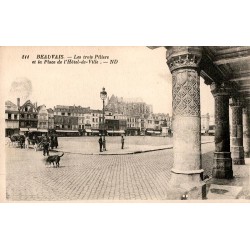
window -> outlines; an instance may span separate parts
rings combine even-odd
[[[8,119],[11,119],[11,114],[8,114]]]
[[[15,113],[14,118],[15,119],[17,119],[17,115]]]
[[[70,114],[72,113],[68,113],[68,116],[72,115]]]
[[[63,112],[60,114],[64,116],[66,114]]]
[[[26,106],[25,109],[26,113],[28,110],[28,108]]]

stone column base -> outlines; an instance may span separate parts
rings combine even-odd
[[[170,181],[168,185],[167,195],[167,199],[172,200],[199,200],[206,199],[206,186],[205,182],[203,182],[201,177],[203,173],[203,170],[194,170],[184,174],[183,173],[177,174],[175,170],[176,169],[172,169],[172,173]]]
[[[214,152],[214,164],[213,168],[212,173],[213,178],[224,179],[232,179],[233,177],[232,163],[231,154],[230,152]]]
[[[236,165],[243,165],[245,164],[244,155],[244,147],[242,146],[233,146],[231,147],[232,157],[233,163]]]

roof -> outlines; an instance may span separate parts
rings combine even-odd
[[[17,105],[10,101],[6,101],[5,104],[5,110],[14,110],[18,111],[18,109]]]
[[[12,102],[8,100],[6,102],[5,100],[5,105],[7,105],[18,106]]]

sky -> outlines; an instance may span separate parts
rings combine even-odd
[[[172,81],[171,74],[166,63],[166,49],[162,47],[152,50],[146,47],[1,47],[0,67],[1,73],[0,80],[3,87],[5,100],[10,100],[16,103],[16,98],[21,96],[21,104],[28,99],[41,105],[45,104],[48,108],[52,108],[56,105],[79,105],[96,109],[102,109],[102,104],[100,97],[100,92],[104,86],[109,97],[113,94],[118,97],[131,98],[140,98],[148,104],[153,105],[153,112],[158,113],[167,113],[172,114]],[[208,85],[207,87],[201,78],[201,114],[210,113],[214,113],[214,101]],[[90,56],[93,56],[91,63],[97,57],[98,64],[93,63],[77,64],[67,64],[67,59],[79,58],[80,62],[84,59],[89,62]],[[63,55],[62,63],[58,64],[58,59],[54,58],[55,64],[51,64],[46,61],[46,55]],[[117,60],[115,64],[110,64],[110,60]],[[25,85],[25,92],[21,87]],[[24,56],[30,56],[24,60]],[[38,64],[39,59],[42,63]]]

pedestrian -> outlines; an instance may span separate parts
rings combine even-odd
[[[43,142],[43,154],[45,157],[46,153],[48,157],[49,155],[49,148],[50,144],[48,138],[45,138]]]
[[[54,137],[54,145],[57,149],[58,145],[58,139],[56,134]]]
[[[103,141],[103,151],[106,151],[106,141],[104,136]]]
[[[50,139],[51,143],[51,148],[53,151],[53,149],[55,145],[55,140],[53,136],[51,136],[51,141]]]
[[[37,151],[38,145],[36,141],[35,142],[34,147],[35,153]]]
[[[29,140],[27,136],[25,139],[25,149],[28,149],[29,147]]]
[[[121,136],[121,149],[124,149],[124,142],[125,140],[123,136]]]
[[[25,147],[24,146],[25,139],[23,135],[21,135],[19,140],[21,149]]]
[[[98,139],[100,150],[100,152],[102,152],[102,148],[103,144],[102,137],[100,135],[99,141]]]

